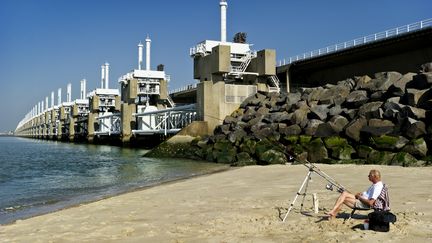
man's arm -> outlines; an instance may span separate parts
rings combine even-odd
[[[355,198],[359,200],[363,203],[370,206],[371,207],[373,207],[375,201],[376,200],[372,198],[370,199],[365,198],[360,194],[362,193],[357,193],[355,196]]]

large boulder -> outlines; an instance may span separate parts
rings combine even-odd
[[[308,160],[313,163],[321,161],[327,158],[328,158],[328,152],[323,142],[320,138],[315,138],[308,143],[306,147],[308,154]]]
[[[404,135],[407,137],[412,138],[418,138],[418,137],[423,135],[426,134],[426,127],[424,122],[413,119],[408,117],[409,118],[405,118],[404,123],[404,124],[401,130],[404,131]]]
[[[320,123],[316,129],[314,135],[316,137],[327,137],[336,135],[340,132],[335,130],[330,122],[325,122],[327,123]]]
[[[409,140],[402,136],[380,135],[382,136],[374,136],[369,139],[371,143],[376,149],[387,150],[395,151],[399,150],[405,146],[409,141]]]
[[[403,76],[399,73],[395,72],[381,72],[375,74],[375,78],[369,81],[363,85],[359,86],[359,89],[363,89],[368,91],[372,93],[378,91],[385,91],[398,80]]]
[[[366,119],[377,118],[382,118],[383,111],[380,109],[383,103],[384,102],[377,101],[375,102],[370,102],[363,105],[359,108],[358,115],[361,116],[368,118]]]
[[[311,119],[317,119],[323,121],[324,121],[327,119],[327,115],[329,111],[328,106],[329,105],[313,105],[315,106],[311,106],[310,111],[308,114],[308,118]]]
[[[414,139],[409,142],[402,150],[404,152],[411,153],[409,154],[419,157],[417,158],[421,158],[427,155],[428,150],[427,145],[424,139],[422,138],[417,138],[419,139]]]
[[[405,166],[403,167],[412,166],[416,164],[417,164],[417,159],[410,154],[406,152],[398,152],[393,158],[390,163],[390,165]]]
[[[345,131],[345,135],[350,138],[357,142],[361,141],[360,140],[360,133],[362,128],[367,125],[367,120],[363,117],[357,117],[359,118],[355,119],[346,126]]]
[[[348,119],[343,116],[339,115],[336,115],[331,118],[328,123],[336,133],[338,133],[342,132],[345,127],[349,122]]]
[[[347,97],[345,103],[347,107],[352,108],[357,108],[361,106],[366,103],[369,99],[365,90],[358,90],[351,92]]]

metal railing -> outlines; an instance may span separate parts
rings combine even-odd
[[[138,113],[133,113],[133,116],[137,118],[137,124],[139,128],[138,130],[132,130],[132,134],[164,134],[164,135],[176,133],[197,119],[196,107],[194,103],[193,105],[180,106],[173,108],[162,110],[148,112]]]
[[[372,43],[373,42],[390,38],[411,32],[419,31],[419,30],[432,27],[432,19],[427,19],[421,21],[399,27],[380,32],[340,43],[315,50],[298,55],[290,57],[287,59],[279,60],[279,66],[290,64],[294,62],[301,61],[332,53],[359,46]]]
[[[169,94],[178,93],[185,91],[192,90],[197,88],[197,83],[193,83],[195,84],[190,84],[182,87],[180,88],[179,88],[169,91]]]

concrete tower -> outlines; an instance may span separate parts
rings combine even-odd
[[[86,99],[86,79],[82,79],[80,82],[80,99]]]
[[[103,88],[108,89],[109,89],[109,63],[106,62],[105,65],[105,87]]]
[[[145,38],[146,44],[146,70],[150,70],[150,54],[151,44],[151,40],[148,35],[146,39]]]
[[[101,65],[101,86],[100,86],[102,90],[104,88],[105,76],[105,66],[103,65]]]
[[[142,70],[143,54],[143,44],[140,42],[138,45],[138,70]]]
[[[61,106],[60,105],[62,101],[61,100],[61,88],[59,88],[57,94],[57,105]]]
[[[221,23],[221,42],[226,42],[226,18],[227,4],[226,0],[221,0],[220,5]]]
[[[71,102],[71,95],[72,89],[71,84],[70,82],[67,86],[67,95],[66,102]]]

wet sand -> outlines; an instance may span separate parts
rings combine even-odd
[[[344,207],[339,217],[331,221],[324,220],[323,215],[331,208],[339,194],[325,189],[326,181],[313,172],[304,203],[304,212],[300,213],[301,196],[285,222],[281,220],[305,177],[309,169],[301,165],[274,165],[265,167],[255,166],[245,167],[214,174],[202,176],[124,194],[95,202],[24,220],[20,220],[12,224],[0,226],[0,242],[300,242],[364,242],[368,241],[387,242],[432,242],[432,167],[420,168],[410,168],[369,165],[317,165],[320,169],[353,192],[363,191],[370,185],[367,176],[370,169],[380,169],[383,180],[389,187],[392,212],[397,215],[398,220],[391,228],[390,232],[386,233],[363,230],[362,225],[367,212],[358,212],[353,219],[343,224],[344,219],[351,210]],[[319,200],[319,214],[313,214],[312,193],[316,193]]]

